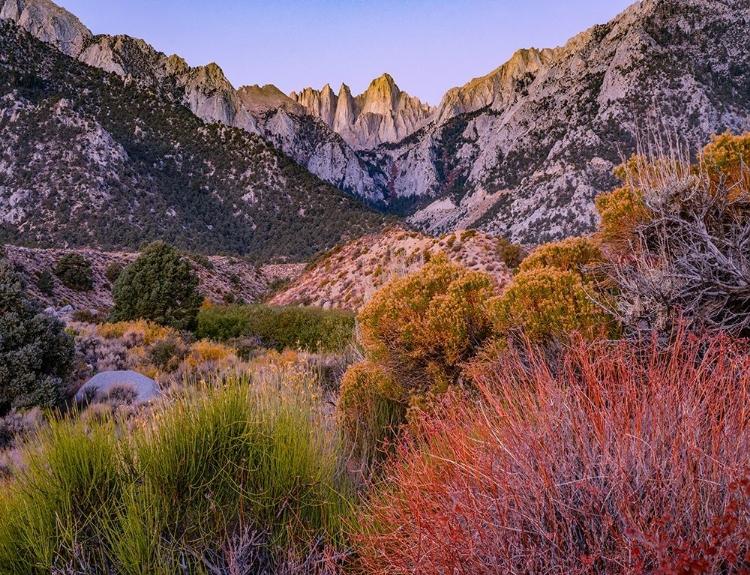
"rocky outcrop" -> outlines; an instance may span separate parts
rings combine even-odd
[[[320,119],[330,128],[336,132],[355,150],[371,149],[383,143],[397,142],[413,133],[430,117],[435,110],[428,105],[400,90],[390,75],[384,74],[372,82],[365,92],[355,98],[346,84],[342,85],[337,96],[328,84],[320,92],[309,87],[298,93],[292,92],[289,97],[304,107],[307,112]]]
[[[72,14],[56,5],[49,0],[0,0],[0,19],[11,19],[21,27],[39,39],[53,45],[67,55],[75,57],[79,55],[92,36],[91,32]]]
[[[522,96],[524,90],[533,80],[540,70],[546,68],[554,59],[559,50],[555,49],[536,50],[532,48],[518,50],[509,61],[484,77],[474,79],[464,86],[451,89],[445,94],[432,119],[437,125],[442,124],[456,116],[476,111],[499,102],[509,105]]]
[[[268,85],[262,86],[256,85],[239,87],[238,93],[245,107],[254,115],[259,116],[273,110],[282,109],[287,112],[299,115],[305,112],[304,107],[286,95],[274,85]]]
[[[244,105],[241,98],[217,64],[192,68],[178,55],[167,56],[155,50],[143,40],[122,36],[98,36],[77,56],[81,61],[109,72],[169,91],[182,93],[182,101],[199,117],[209,123],[220,122],[229,126],[241,128],[256,134],[260,132],[256,119]]]

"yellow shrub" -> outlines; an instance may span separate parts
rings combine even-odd
[[[539,247],[520,264],[521,272],[550,267],[556,268],[562,271],[580,271],[587,266],[602,263],[604,258],[598,245],[584,237],[568,238],[561,242],[546,244]]]
[[[704,148],[701,160],[701,166],[695,169],[703,168],[707,171],[713,190],[718,189],[724,179],[730,188],[730,199],[735,199],[744,195],[750,194],[750,131],[741,136],[734,136],[728,131],[721,135],[713,137],[713,141]]]
[[[190,366],[195,367],[203,363],[210,362],[215,362],[224,360],[234,356],[234,349],[222,344],[213,342],[206,340],[202,340],[195,343],[191,346],[190,353],[187,360]]]
[[[449,262],[443,254],[433,258],[420,272],[392,282],[376,293],[359,315],[363,345],[369,357],[390,371],[406,389],[422,392],[434,387],[443,388],[457,379],[463,362],[470,358],[481,343],[491,333],[491,320],[488,302],[495,294],[494,282],[488,274],[471,271]]]
[[[587,292],[581,275],[573,271],[566,271],[551,267],[524,270],[516,276],[514,281],[501,296],[493,301],[495,308],[494,330],[501,335],[509,334],[521,330],[531,341],[545,341],[576,330],[589,339],[594,339],[613,334],[615,330],[615,325],[611,317],[592,301]]]
[[[106,339],[112,339],[136,336],[143,340],[144,345],[150,345],[159,340],[165,339],[170,336],[177,336],[178,332],[171,328],[162,326],[143,320],[128,322],[121,322],[109,324],[101,324],[96,327],[98,335]]]

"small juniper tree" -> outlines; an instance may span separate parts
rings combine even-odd
[[[54,293],[54,282],[52,274],[48,270],[44,270],[38,275],[36,284],[39,290],[43,295],[48,296],[52,296]]]
[[[126,321],[138,319],[144,319],[181,330],[192,330],[196,327],[198,311],[203,300],[198,288],[199,278],[193,271],[189,262],[181,256],[177,249],[163,242],[154,242],[147,247],[138,259],[121,273],[113,288],[113,296],[115,304],[112,317],[116,321]]]
[[[63,256],[58,262],[55,268],[55,273],[61,281],[63,285],[75,291],[88,291],[93,289],[93,271],[90,263],[84,257],[77,253],[71,253]]]
[[[42,312],[40,303],[28,297],[23,279],[8,261],[0,260],[0,415],[4,415],[13,408],[52,407],[59,404],[65,397],[65,380],[72,370],[74,358],[74,339],[64,332],[64,326],[61,321]]]

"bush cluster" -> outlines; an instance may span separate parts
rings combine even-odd
[[[94,286],[94,281],[93,270],[90,262],[81,255],[77,253],[70,253],[61,257],[57,263],[54,272],[64,286],[72,290],[82,292],[91,290]]]
[[[336,473],[335,437],[323,430],[314,402],[303,387],[264,387],[247,378],[223,380],[198,396],[188,396],[162,408],[149,422],[127,434],[117,433],[115,420],[78,422],[68,419],[55,420],[36,437],[25,452],[27,469],[15,479],[14,489],[0,491],[0,572],[24,574],[69,572],[133,574],[292,572],[328,572],[334,559],[325,546],[340,541],[341,521],[349,507]]]
[[[314,352],[339,352],[352,341],[355,322],[354,314],[346,311],[324,310],[318,308],[287,306],[283,307],[253,304],[251,305],[217,306],[204,306],[198,315],[196,334],[198,338],[225,342],[238,338],[258,338],[263,346],[281,351],[285,349],[299,349]]]
[[[0,415],[5,415],[13,408],[52,407],[60,404],[66,395],[66,379],[72,370],[74,358],[74,347],[73,338],[64,332],[64,326],[61,321],[42,312],[41,305],[28,297],[23,279],[6,260],[0,260]]]

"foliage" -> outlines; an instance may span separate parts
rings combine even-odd
[[[541,246],[525,259],[513,281],[494,302],[494,331],[501,336],[519,333],[535,342],[547,342],[576,330],[589,340],[616,335],[617,327],[611,316],[594,300],[605,297],[602,293],[596,294],[593,283],[596,273],[593,266],[602,265],[603,256],[598,246],[586,238],[573,238],[560,242]]]
[[[123,265],[117,262],[113,262],[108,265],[105,270],[105,276],[108,281],[112,284],[114,284],[122,273],[124,269]]]
[[[225,342],[235,338],[246,337],[258,337],[264,346],[281,351],[286,348],[307,350],[313,352],[338,352],[352,341],[355,319],[351,312],[314,308],[287,306],[254,305],[216,306],[203,307],[199,312],[196,336],[200,339],[208,339]]]
[[[341,393],[338,406],[342,428],[354,456],[365,460],[372,459],[376,451],[383,442],[394,437],[396,431],[404,420],[408,405],[408,396],[392,375],[376,364],[370,361],[364,361],[353,365],[347,370],[341,384]]]
[[[69,419],[53,420],[24,451],[26,471],[15,476],[12,488],[0,492],[0,571],[5,573],[100,572],[169,574],[177,572],[281,572],[288,561],[301,562],[339,540],[341,517],[348,512],[349,504],[336,488],[341,486],[336,473],[335,435],[325,431],[321,412],[309,388],[286,378],[268,387],[244,377],[208,383],[210,387],[159,408],[150,421],[135,426],[130,433],[117,432],[126,423],[105,417],[104,422],[87,421],[86,425]]]
[[[522,272],[546,268],[555,268],[562,271],[572,271],[583,275],[587,267],[603,263],[604,257],[598,245],[585,237],[579,237],[567,239],[556,243],[545,244],[539,247],[519,265]]]
[[[739,335],[750,335],[750,173],[750,134],[735,137],[725,133],[706,147],[697,165],[691,165],[686,159],[634,157],[618,171],[627,184],[625,188],[599,198],[598,204],[602,217],[601,236],[610,262],[606,270],[619,296],[610,308],[632,332],[657,330],[670,335],[683,318],[697,330],[727,331]]]
[[[14,270],[9,262],[0,259],[0,415],[4,415],[12,408],[28,408],[33,406],[50,407],[57,405],[65,398],[65,380],[72,370],[74,354],[74,340],[65,333],[63,323],[56,318],[43,313],[40,304],[28,297],[22,277]]]
[[[750,354],[746,345],[722,336],[705,339],[684,336],[665,349],[656,340],[590,344],[576,338],[561,355],[550,357],[547,349],[510,349],[492,364],[472,373],[481,398],[451,392],[434,414],[421,417],[421,432],[400,445],[386,478],[377,486],[356,523],[355,547],[362,573],[560,573],[583,574],[655,573],[740,573],[749,566],[750,498],[731,486],[747,488],[748,470],[747,445],[750,435],[745,400],[750,382]]]
[[[443,390],[460,377],[462,364],[471,357],[491,332],[491,319],[489,301],[496,293],[492,278],[485,273],[475,272],[449,262],[444,255],[437,255],[417,273],[391,282],[375,294],[359,315],[362,343],[368,357],[389,371],[407,391],[419,394],[432,389]]]
[[[112,314],[113,321],[122,321],[146,319],[161,325],[170,326],[180,330],[193,330],[197,324],[198,311],[203,299],[198,290],[199,278],[193,271],[189,262],[185,260],[175,248],[163,242],[154,242],[147,247],[135,262],[124,270],[113,287],[113,297],[115,304]]]
[[[595,303],[578,274],[553,268],[542,268],[518,274],[513,282],[506,290],[501,297],[494,300],[495,308],[494,331],[499,334],[509,334],[520,332],[532,341],[541,342],[575,331],[590,340],[616,334],[616,326],[610,315]]]
[[[52,274],[48,270],[44,270],[38,274],[36,285],[39,290],[43,295],[48,296],[52,296],[54,293],[54,282]]]
[[[498,238],[498,250],[500,258],[510,270],[514,270],[518,269],[525,256],[523,248],[518,244],[513,243],[505,238]]]
[[[70,253],[61,257],[57,263],[54,272],[56,276],[60,279],[64,286],[75,291],[88,291],[93,289],[93,271],[90,262],[81,255],[77,253]]]

